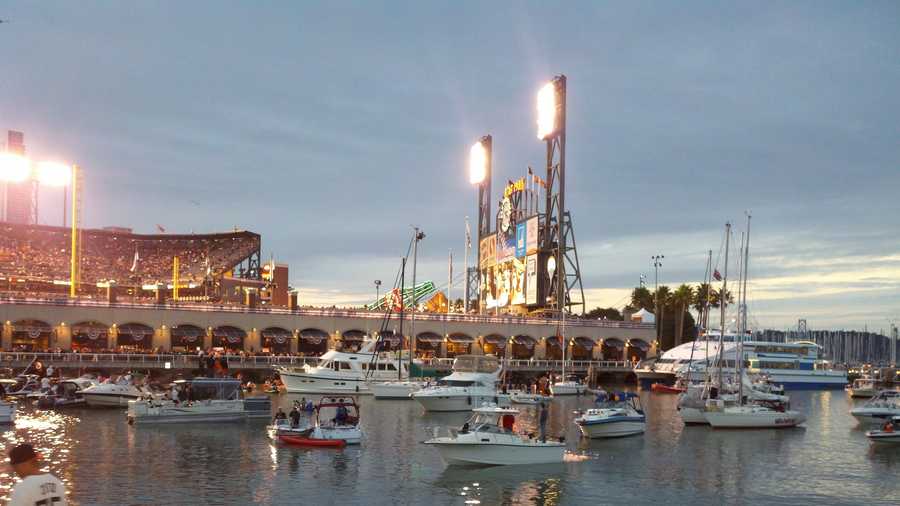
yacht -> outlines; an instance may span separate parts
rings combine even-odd
[[[605,438],[620,437],[641,434],[645,432],[646,420],[638,395],[630,392],[622,392],[609,395],[602,393],[598,395],[597,401],[600,407],[589,409],[574,421],[584,436],[588,438]]]
[[[451,429],[449,436],[439,436],[437,427],[433,438],[424,442],[438,449],[443,460],[448,466],[547,464],[564,462],[565,443],[561,441],[541,441],[533,437],[518,434],[513,431],[517,410],[489,404],[473,409],[473,416],[459,430]]]
[[[369,386],[376,399],[399,399],[406,400],[410,399],[412,394],[420,390],[425,387],[426,383],[422,381],[396,381],[390,381],[373,383]]]
[[[375,382],[386,382],[398,379],[398,369],[400,378],[409,378],[409,362],[389,352],[375,352],[376,339],[365,342],[359,352],[354,353],[331,350],[322,355],[316,365],[306,364],[301,368],[276,367],[288,393],[317,394],[372,394],[371,384]]]
[[[231,378],[196,378],[192,380],[179,380],[175,382],[176,388],[189,391],[190,400],[182,402],[170,400],[149,399],[128,401],[127,417],[129,424],[175,423],[196,422],[231,422],[244,420],[247,416],[244,399],[241,398],[241,381]]]
[[[770,382],[781,385],[789,389],[812,389],[843,388],[847,383],[846,371],[832,369],[831,363],[821,358],[821,347],[814,342],[804,341],[787,343],[752,341],[749,333],[741,334],[726,332],[722,339],[722,356],[726,368],[733,368],[738,342],[742,344],[745,370],[754,375],[766,376]],[[642,385],[649,387],[649,383],[660,381],[672,383],[679,377],[692,381],[702,381],[707,368],[712,367],[719,352],[720,332],[710,331],[701,336],[695,341],[677,346],[665,352],[660,358],[641,361],[635,372]]]
[[[860,423],[882,423],[894,416],[900,416],[900,391],[896,390],[882,390],[867,402],[861,406],[856,407],[850,410],[851,415],[855,417]]]
[[[428,411],[446,412],[451,411],[469,411],[485,403],[492,403],[499,406],[510,406],[510,394],[498,392],[497,385],[501,371],[498,359],[493,356],[469,355],[460,355],[454,360],[452,373],[436,382],[433,386],[426,387],[410,395],[413,399],[417,401]]]
[[[866,377],[868,378],[859,378],[853,381],[852,385],[848,386],[847,390],[851,398],[871,398],[878,392],[874,379]]]
[[[82,391],[86,389],[100,384],[94,377],[87,376],[77,378],[61,379],[51,392],[44,393],[36,397],[35,404],[39,409],[57,409],[61,408],[82,406],[86,404]]]
[[[739,388],[729,377],[725,377],[721,388],[711,384],[699,383],[689,384],[684,393],[679,396],[677,407],[678,413],[686,425],[708,424],[705,414],[711,390],[716,390],[715,397],[722,400],[727,407],[737,405]],[[747,402],[783,411],[788,409],[790,399],[786,396],[772,392],[767,383],[753,381],[743,372],[744,389]]]
[[[586,390],[586,386],[578,380],[577,376],[573,375],[569,375],[568,379],[555,382],[550,385],[550,391],[553,396],[578,395],[583,395]]]
[[[93,407],[127,407],[130,401],[153,396],[152,392],[149,388],[135,385],[131,375],[126,375],[119,378],[114,382],[109,380],[99,384],[92,385],[79,391],[88,406]]]
[[[900,444],[900,416],[896,416],[885,422],[880,429],[867,431],[866,436],[873,444]]]

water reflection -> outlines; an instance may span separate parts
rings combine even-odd
[[[562,495],[566,463],[557,465],[474,468],[448,468],[439,476],[434,485],[460,498],[459,503],[470,504],[490,504],[517,505],[521,504],[540,505],[559,505]]]

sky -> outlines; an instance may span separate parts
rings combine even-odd
[[[805,317],[810,328],[885,329],[900,316],[900,46],[900,5],[896,2],[528,2],[5,2],[0,8],[0,90],[0,129],[22,130],[30,157],[79,163],[85,173],[85,225],[93,227],[116,225],[151,234],[159,223],[170,232],[207,232],[246,229],[261,233],[265,257],[290,264],[290,277],[305,304],[359,304],[375,297],[374,279],[390,284],[416,225],[427,233],[419,248],[418,277],[446,286],[448,254],[452,249],[457,273],[463,269],[465,217],[477,217],[476,193],[467,181],[468,147],[485,133],[494,137],[494,187],[543,165],[544,146],[536,137],[535,93],[554,74],[568,78],[567,203],[572,214],[588,306],[623,307],[642,273],[654,280],[649,257],[664,254],[660,284],[698,283],[703,279],[708,249],[720,266],[724,223],[734,221],[738,243],[748,209],[752,214],[748,298],[750,320],[758,327],[787,329]],[[60,224],[60,190],[41,191],[41,223]]]

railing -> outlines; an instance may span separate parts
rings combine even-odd
[[[13,364],[22,365],[37,360],[47,365],[52,364],[75,367],[116,367],[124,363],[134,367],[161,368],[199,368],[199,356],[191,354],[139,354],[117,353],[63,353],[41,352],[0,352],[0,366]],[[315,365],[320,360],[316,357],[282,356],[255,356],[225,355],[230,368],[270,368],[275,366],[300,367],[306,364]],[[562,371],[562,360],[512,359],[501,362],[511,371]],[[629,371],[633,368],[630,362],[622,361],[592,361],[566,360],[566,369],[573,371],[601,370]],[[453,358],[433,358],[420,360],[424,366],[447,371],[452,368]]]
[[[48,305],[66,307],[86,307],[132,309],[160,309],[211,312],[308,316],[342,317],[372,319],[384,319],[384,312],[346,309],[302,308],[294,310],[275,308],[253,308],[237,306],[190,303],[167,303],[163,304],[130,302],[112,302],[81,299],[55,298],[27,298],[0,296],[0,303],[27,305]],[[538,317],[424,313],[416,313],[416,319],[428,321],[482,323],[536,325],[556,325],[558,320]],[[607,320],[585,320],[573,318],[566,321],[568,326],[575,327],[587,327],[645,329],[653,328],[652,324]],[[398,318],[397,314],[392,314],[391,318]]]

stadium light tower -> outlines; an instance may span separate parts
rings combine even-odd
[[[472,273],[466,272],[466,300],[470,300],[472,295],[478,292],[479,285],[480,253],[481,239],[491,233],[491,222],[493,218],[491,214],[492,160],[492,135],[485,135],[470,148],[470,165],[469,169],[470,183],[478,187],[478,221],[475,265],[472,269]],[[483,314],[483,305],[480,300],[482,298],[479,294],[479,314]],[[475,274],[474,279],[471,273]]]
[[[555,276],[549,280],[548,298],[554,302],[554,309],[562,312],[574,306],[581,306],[581,313],[584,313],[584,294],[571,217],[565,204],[566,144],[566,75],[559,75],[541,87],[536,98],[537,120],[537,137],[546,143],[546,197],[544,223],[541,234],[541,248],[545,254],[555,257]]]
[[[37,165],[36,178],[40,184],[53,187],[63,187],[62,226],[66,227],[67,200],[68,188],[73,178],[73,170],[71,166],[65,164],[54,162],[42,162]]]

